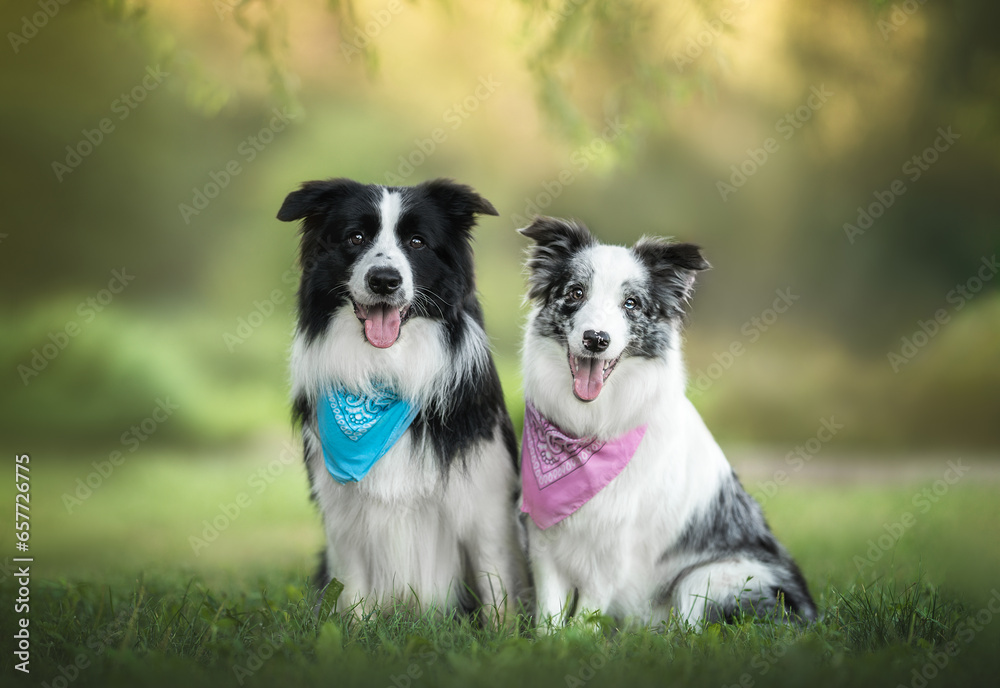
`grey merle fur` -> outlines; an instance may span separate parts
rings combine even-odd
[[[695,563],[689,565],[664,586],[660,596],[664,600],[669,600],[673,590],[683,577],[702,566],[738,555],[743,555],[767,564],[774,570],[780,572],[781,585],[774,588],[768,596],[751,599],[744,598],[730,600],[716,604],[709,614],[709,621],[731,621],[741,614],[772,615],[781,601],[790,614],[804,620],[814,620],[818,613],[800,569],[791,556],[774,536],[764,517],[761,506],[745,491],[734,471],[728,480],[721,485],[713,502],[689,524],[678,540],[662,554],[660,561],[665,562],[675,558],[696,559]]]
[[[699,567],[741,554],[773,567],[782,583],[758,597],[746,596],[714,604],[706,614],[709,621],[731,621],[742,614],[771,615],[780,605],[798,620],[815,620],[817,611],[799,567],[770,531],[759,504],[745,491],[734,472],[720,487],[713,503],[689,523],[680,538],[663,552],[660,563],[681,559],[695,561],[665,582],[657,597],[660,603],[668,603],[679,581]],[[667,349],[675,346],[676,328],[669,325],[683,318],[691,294],[696,273],[711,267],[695,244],[670,242],[659,238],[642,238],[629,250],[647,271],[644,279],[626,286],[628,293],[639,301],[639,309],[626,313],[629,319],[629,341],[622,356],[661,357]],[[568,292],[577,284],[586,289],[593,277],[590,267],[579,254],[598,243],[582,223],[543,216],[520,232],[536,242],[528,254],[529,296],[541,306],[534,325],[540,334],[566,344],[566,332],[574,313],[584,302],[567,300]]]
[[[630,249],[646,270],[648,278],[629,285],[631,295],[639,301],[639,308],[628,313],[630,338],[624,355],[652,358],[658,357],[675,344],[673,328],[663,326],[684,316],[684,304],[690,296],[695,273],[710,267],[695,244],[670,242],[657,238],[643,238]],[[580,252],[598,243],[585,225],[576,221],[547,217],[540,217],[520,232],[535,242],[530,251],[527,263],[529,274],[529,297],[542,305],[535,323],[539,333],[566,344],[566,327],[582,303],[567,299],[569,290],[576,285],[587,287],[592,279],[589,268],[579,257]]]

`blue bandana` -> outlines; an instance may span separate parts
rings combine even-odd
[[[377,461],[385,455],[407,430],[418,411],[418,407],[407,402],[388,390],[381,389],[373,396],[349,394],[344,389],[326,389],[320,398],[317,413],[318,429],[326,466],[331,476],[341,484],[360,481],[371,469]]]

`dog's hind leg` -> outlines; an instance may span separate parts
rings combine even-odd
[[[814,619],[816,613],[811,601],[797,593],[795,581],[789,579],[787,573],[777,566],[750,558],[733,557],[690,567],[681,573],[673,584],[670,602],[683,619],[693,624],[703,621],[710,623],[732,621],[741,616],[753,616],[781,621]]]

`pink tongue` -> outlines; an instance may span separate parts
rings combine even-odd
[[[367,341],[375,347],[384,349],[390,347],[398,339],[400,328],[400,313],[398,309],[387,305],[373,305],[368,307],[367,316],[364,322],[364,328]]]
[[[577,358],[576,361],[578,366],[574,374],[574,391],[577,397],[585,401],[592,401],[597,398],[603,386],[603,361],[591,358]]]

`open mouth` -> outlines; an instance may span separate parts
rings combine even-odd
[[[620,358],[602,360],[597,358],[577,356],[568,351],[568,361],[574,381],[574,393],[580,401],[590,402],[597,398],[604,384],[617,364]]]
[[[401,326],[410,317],[410,305],[400,307],[384,303],[363,305],[353,301],[356,317],[363,323],[365,339],[376,348],[386,349],[393,345],[399,337]]]

